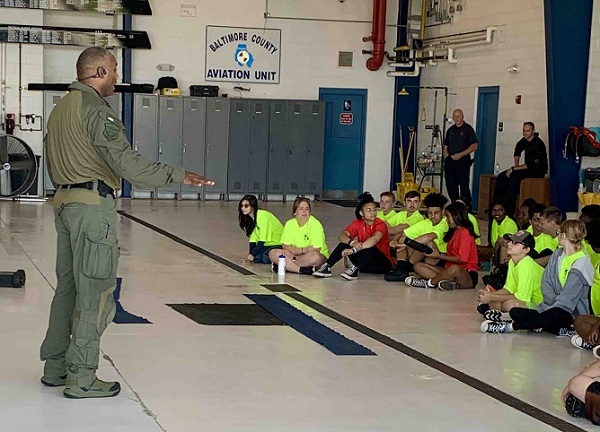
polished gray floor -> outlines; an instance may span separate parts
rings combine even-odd
[[[247,266],[256,275],[246,276],[125,217],[120,217],[119,233],[122,252],[119,274],[123,279],[122,303],[131,312],[150,318],[152,325],[110,325],[102,340],[101,378],[121,380],[124,390],[118,397],[105,400],[72,401],[64,398],[60,389],[45,388],[39,384],[42,367],[37,350],[44,335],[54,284],[55,237],[51,204],[0,202],[0,270],[26,269],[28,281],[25,289],[0,289],[0,360],[0,412],[4,431],[389,431],[537,431],[556,429],[286,296],[280,297],[347,337],[373,350],[378,356],[366,357],[337,356],[288,327],[220,327],[199,325],[164,305],[171,303],[249,303],[244,293],[271,293],[259,284],[278,281],[267,266]],[[426,291],[383,281],[381,277],[362,275],[357,282],[348,282],[336,275],[343,270],[338,264],[335,277],[325,280],[290,274],[284,279],[308,298],[557,417],[586,430],[594,429],[590,423],[568,417],[560,404],[560,394],[569,378],[594,359],[590,352],[573,349],[568,339],[536,334],[487,335],[480,332],[474,289],[455,292]],[[238,264],[247,251],[247,240],[237,225],[237,202],[135,201],[121,201],[120,209]],[[315,202],[313,214],[324,223],[330,248],[335,247],[337,235],[353,217],[353,209]],[[291,215],[291,204],[267,203],[263,206],[284,220]]]

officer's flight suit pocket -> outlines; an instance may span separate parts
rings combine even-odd
[[[114,255],[116,252],[117,239],[105,233],[86,233],[83,255],[83,272],[85,276],[94,279],[106,279],[114,277]]]

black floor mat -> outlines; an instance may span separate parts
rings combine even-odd
[[[337,205],[344,207],[355,207],[359,204],[357,200],[322,200],[325,202]]]
[[[256,326],[287,325],[257,304],[167,304],[171,308],[199,324],[206,325],[235,325]]]

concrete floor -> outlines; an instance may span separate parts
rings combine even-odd
[[[573,349],[568,339],[540,334],[489,335],[480,333],[474,290],[450,292],[417,289],[383,281],[381,276],[363,275],[353,283],[336,276],[327,280],[288,274],[284,281],[300,290],[302,295],[401,343],[575,426],[549,425],[305,305],[283,294],[278,296],[334,330],[374,351],[378,356],[337,356],[289,327],[237,327],[201,326],[166,306],[170,303],[250,303],[244,293],[271,293],[259,284],[278,281],[266,265],[247,265],[255,275],[246,276],[121,215],[119,229],[122,256],[118,275],[123,278],[121,301],[130,312],[149,318],[153,325],[110,325],[103,338],[99,377],[122,382],[123,390],[118,397],[102,400],[71,401],[63,397],[61,388],[44,388],[39,382],[42,370],[38,348],[44,336],[55,279],[55,236],[51,203],[0,203],[0,270],[26,269],[28,279],[26,289],[0,289],[0,383],[0,414],[4,430],[17,431],[316,431],[503,431],[592,430],[591,422],[570,418],[561,406],[560,395],[568,379],[593,360],[592,352]],[[120,209],[235,263],[247,254],[247,239],[237,225],[237,202],[120,201]],[[330,250],[337,244],[337,235],[353,217],[353,209],[314,202],[313,213],[324,225]],[[263,206],[285,221],[291,214],[291,203],[267,203]],[[341,264],[334,268],[336,274],[344,270]]]

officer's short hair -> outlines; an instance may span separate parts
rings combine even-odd
[[[101,65],[106,56],[110,54],[108,50],[102,47],[93,46],[86,49],[82,52],[78,58],[76,66],[78,79],[81,79],[89,75],[89,72],[94,70]]]

